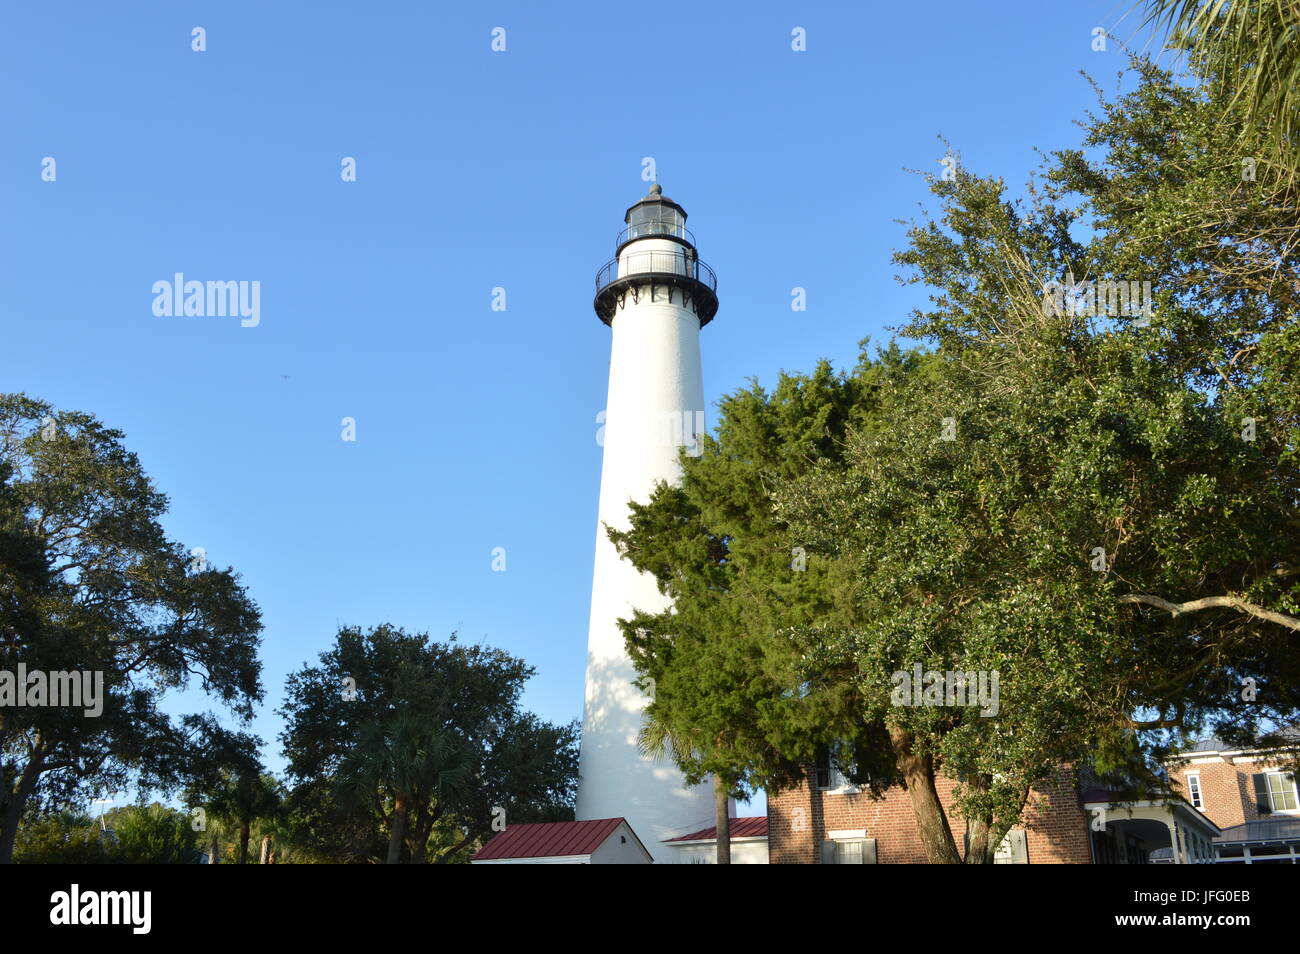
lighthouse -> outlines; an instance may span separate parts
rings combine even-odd
[[[671,759],[642,755],[637,744],[647,697],[632,684],[638,676],[626,652],[618,618],[631,618],[635,608],[654,614],[670,606],[653,579],[619,557],[604,528],[629,528],[628,501],[647,501],[656,482],[680,479],[679,452],[698,453],[698,438],[704,431],[704,406],[699,335],[718,310],[715,273],[699,259],[693,234],[685,227],[687,212],[654,184],[647,195],[627,210],[613,258],[597,273],[594,305],[597,315],[612,331],[589,633],[576,819],[625,818],[658,863],[675,860],[662,840],[711,826],[714,812],[712,795],[707,785],[688,787]]]

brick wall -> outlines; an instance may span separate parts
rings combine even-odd
[[[783,792],[768,794],[769,850],[771,864],[820,864],[820,847],[826,832],[841,829],[865,829],[868,838],[875,838],[878,864],[927,863],[909,797],[902,787],[889,788],[879,800],[865,793],[841,794],[814,790],[807,775],[801,785]],[[1065,771],[1058,780],[1032,793],[1019,827],[1026,829],[1029,863],[1090,863],[1088,821]],[[964,820],[952,810],[954,782],[940,777],[935,784],[957,843],[962,846],[966,828]]]
[[[1222,829],[1261,818],[1257,810],[1252,776],[1256,773],[1283,768],[1279,761],[1230,762],[1216,756],[1213,760],[1196,763],[1179,760],[1168,765],[1171,786],[1181,795],[1190,801],[1186,778],[1188,774],[1199,774],[1202,797],[1201,812]]]

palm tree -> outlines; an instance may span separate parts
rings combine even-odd
[[[271,864],[290,860],[289,856],[293,854],[292,839],[292,823],[285,812],[280,812],[273,817],[260,819],[254,829],[254,840],[260,844],[258,864]]]
[[[204,826],[200,840],[209,865],[219,864],[223,852],[223,846],[227,837],[226,825],[223,819],[209,811],[204,821]]]
[[[254,821],[274,817],[280,810],[283,794],[281,783],[274,776],[264,773],[245,772],[236,774],[225,773],[222,785],[209,800],[209,816],[228,820],[239,829],[238,864],[246,864],[251,828]]]
[[[696,760],[698,749],[680,732],[657,716],[652,709],[646,709],[646,719],[638,734],[638,746],[641,752],[656,758],[661,758],[666,754],[671,754],[675,763],[681,764],[689,759]],[[732,786],[727,778],[715,771],[713,778],[716,836],[716,864],[731,864],[730,837],[730,806],[729,802]]]
[[[1147,14],[1144,23],[1169,30],[1175,47],[1186,50],[1195,65],[1208,76],[1226,83],[1232,92],[1231,103],[1244,106],[1243,137],[1264,132],[1272,154],[1264,159],[1271,162],[1286,179],[1293,179],[1300,170],[1300,57],[1300,0],[1145,0]]]
[[[337,789],[341,799],[354,805],[366,805],[383,817],[385,804],[391,797],[390,833],[386,864],[400,864],[402,846],[407,840],[412,811],[422,818],[429,814],[426,810],[429,805],[469,782],[473,766],[466,747],[429,722],[404,714],[388,721],[370,721],[360,728],[355,745],[340,767]],[[411,858],[414,863],[422,861],[428,833],[422,823],[416,825],[415,842],[411,847]]]

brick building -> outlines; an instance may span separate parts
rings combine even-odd
[[[1076,786],[1069,771],[1062,770],[1055,780],[1032,791],[1021,818],[998,849],[995,864],[1074,864],[1147,863],[1163,848],[1178,864],[1211,862],[1220,827],[1179,796],[1118,804],[1112,792],[1094,785]],[[818,766],[810,766],[802,784],[782,792],[768,794],[769,862],[774,864],[921,863],[927,862],[908,793],[900,787],[891,787],[878,799],[852,785],[827,756]],[[965,820],[953,809],[953,781],[940,777],[936,787],[958,845],[965,843]]]
[[[1300,792],[1290,766],[1300,748],[1300,732],[1291,730],[1283,734],[1297,744],[1294,748],[1273,749],[1268,752],[1230,745],[1213,737],[1168,760],[1167,765],[1171,787],[1223,831],[1214,841],[1219,863],[1300,863]]]

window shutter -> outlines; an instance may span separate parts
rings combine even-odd
[[[1011,857],[1010,864],[1028,864],[1027,837],[1025,830],[1014,829],[1008,832],[1008,838]]]
[[[1262,815],[1271,814],[1271,805],[1268,788],[1268,779],[1266,773],[1257,773],[1253,775],[1253,780],[1258,813]]]
[[[872,838],[864,839],[861,856],[861,863],[866,864],[877,864],[876,843],[876,839]]]
[[[828,840],[821,842],[821,864],[836,864],[835,853],[835,842]]]

